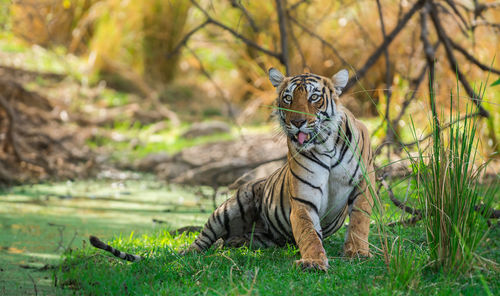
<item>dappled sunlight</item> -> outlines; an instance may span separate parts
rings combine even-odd
[[[500,67],[499,2],[494,0],[447,0],[273,1],[167,0],[131,1],[115,0],[0,0],[0,295],[59,295],[74,294],[107,295],[311,295],[353,294],[380,295],[433,294],[500,295],[500,252],[498,219],[500,215]],[[453,186],[445,182],[430,192],[422,181],[424,169],[450,140],[437,141],[435,135],[464,130],[459,126],[471,118],[478,121],[473,132],[478,144],[467,152],[476,156],[466,163],[464,171],[484,172],[473,186],[466,186],[473,177],[464,177],[463,191],[476,199],[462,201],[474,219],[470,224],[460,208],[457,215],[429,214],[421,199],[426,193],[430,204]],[[446,270],[433,269],[432,252],[426,230],[431,217],[450,218],[449,233],[459,232],[457,242],[464,240],[464,224],[481,225],[481,238],[453,254],[467,253],[468,268],[451,278]],[[304,200],[305,222],[319,212],[331,213],[340,202],[338,190],[346,179],[352,188],[344,208],[347,218],[334,224],[338,232],[328,236],[322,222],[303,241],[290,205],[262,192],[291,193],[296,187],[290,179],[315,190],[302,190],[297,198]],[[269,197],[249,212],[265,225],[258,225],[263,245],[280,243],[277,233],[290,228],[290,243],[281,248],[256,249],[248,241],[248,232],[240,238],[233,231],[240,218],[244,233],[252,222],[245,209],[254,200],[236,198],[233,207],[220,207],[219,214],[207,223],[209,215],[237,192],[246,198]],[[308,254],[325,252],[331,267],[325,272],[304,272],[293,263]],[[314,132],[310,125],[289,136],[280,112],[305,116],[320,123]],[[126,264],[89,236],[93,234],[112,247],[143,256],[146,260]],[[332,144],[327,151],[300,163],[293,172],[289,163],[320,141]],[[251,191],[238,189],[248,182],[268,177],[285,165],[289,171],[260,188],[253,183]],[[283,81],[318,79],[319,88],[312,84],[304,91],[284,90]],[[360,206],[358,188],[373,181],[365,192],[380,196],[373,206]],[[179,254],[194,244],[213,245],[204,253]],[[435,174],[444,179],[456,176],[438,156],[442,170]],[[238,248],[221,247],[220,237],[233,238]],[[304,104],[318,107],[314,114],[295,104],[303,96]],[[352,236],[359,223],[364,229],[363,239]],[[302,248],[315,237],[313,253]],[[348,258],[354,240],[362,246]],[[328,177],[328,183],[314,184],[319,175]],[[276,234],[266,219],[279,221]],[[460,194],[451,194],[450,205],[455,205]],[[353,163],[353,175],[341,175]],[[346,126],[336,126],[333,119],[339,117]],[[460,134],[455,140],[462,145],[467,137]],[[119,255],[133,262],[140,257]],[[296,143],[307,144],[293,152]],[[213,224],[224,225],[214,232]],[[289,106],[279,104],[287,99]],[[268,214],[262,206],[268,203]]]

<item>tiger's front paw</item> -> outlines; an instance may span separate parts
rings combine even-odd
[[[356,247],[354,244],[350,243],[345,243],[344,248],[344,256],[351,258],[370,258],[373,256],[372,255],[369,251],[368,247],[362,248]]]
[[[324,271],[326,272],[329,266],[328,261],[327,259],[301,259],[295,261],[295,265],[300,268],[304,271],[312,271],[317,270]]]

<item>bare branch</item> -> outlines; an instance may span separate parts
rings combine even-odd
[[[287,11],[295,10],[297,8],[302,4],[304,3],[308,3],[311,1],[309,0],[298,0],[297,2],[293,4],[288,8],[287,7]]]
[[[237,124],[236,117],[230,100],[226,95],[219,85],[215,82],[210,74],[206,69],[203,64],[201,60],[195,52],[190,48],[186,46],[188,50],[198,62],[200,69],[203,74],[214,86],[226,105],[227,111],[229,116],[233,121],[236,125]]]
[[[288,14],[289,20],[296,25],[303,31],[309,35],[313,37],[322,43],[323,46],[325,46],[331,50],[337,57],[342,63],[344,65],[349,66],[350,64],[342,57],[337,49],[330,43],[325,40],[320,36],[314,32],[312,31],[307,27],[299,22],[287,12]]]
[[[470,28],[471,27],[467,22],[458,9],[455,2],[452,0],[445,0],[446,3],[450,6],[454,13],[460,20],[462,24],[465,28],[461,28],[462,30],[464,29],[466,30]]]
[[[441,23],[434,5],[430,11],[430,15],[435,28],[439,38],[444,44],[445,50],[451,69],[456,72],[459,81],[460,81],[469,97],[473,100],[473,103],[477,106],[479,110],[479,114],[483,117],[489,117],[488,111],[484,109],[481,105],[482,99],[480,95],[475,93],[472,87],[471,87],[464,74],[461,72],[455,57],[453,53],[452,47],[449,39]]]
[[[289,55],[288,46],[288,37],[286,27],[286,18],[287,14],[284,11],[283,6],[283,2],[281,2],[285,0],[275,0],[278,17],[278,19],[280,35],[281,53],[282,61],[285,67],[286,72],[286,76],[290,75]]]
[[[493,23],[483,19],[484,20],[475,20],[472,22],[472,26],[471,26],[473,29],[477,27],[482,26],[491,27],[497,30],[500,30],[500,23]]]
[[[437,126],[440,125],[437,117],[435,113],[436,109],[436,106],[434,98],[435,92],[435,51],[433,47],[428,38],[429,34],[427,19],[430,7],[428,3],[426,3],[425,7],[420,11],[421,39],[423,45],[423,49],[428,67],[429,73],[429,84],[428,84],[430,103],[431,108],[434,118],[437,122]]]
[[[243,14],[247,20],[249,24],[254,32],[259,32],[260,30],[261,29],[257,26],[255,21],[248,11],[241,3],[241,1],[237,0],[231,0],[231,5],[236,8],[237,8],[242,11]]]
[[[464,57],[472,63],[474,64],[482,70],[487,71],[491,71],[491,72],[496,74],[500,74],[500,69],[496,69],[484,64],[483,64],[479,61],[473,56],[468,53],[465,49],[456,43],[451,39],[449,39],[450,45],[455,49],[461,53]]]
[[[392,122],[392,126],[396,126],[399,122],[405,113],[407,108],[414,99],[415,98],[419,88],[423,81],[426,76],[428,66],[429,65],[425,64],[417,78],[418,79],[414,79],[414,84],[412,88],[411,94],[406,96],[406,97],[402,104],[400,112],[396,118]],[[389,141],[385,138],[383,139],[380,145],[378,145],[374,152],[374,157],[378,156],[381,152],[384,147],[390,145],[394,143],[393,141]],[[436,49],[439,43],[434,46]],[[378,130],[382,125],[381,125],[375,130]]]
[[[228,32],[236,38],[240,40],[249,46],[265,54],[278,59],[281,63],[285,65],[284,59],[282,54],[267,49],[260,46],[256,43],[237,32],[233,29],[218,21],[214,19],[209,15],[207,11],[202,8],[195,0],[191,0],[192,4],[200,10],[204,15],[208,19],[204,22],[212,24]]]
[[[390,117],[390,102],[392,94],[392,76],[390,70],[390,63],[389,56],[388,47],[384,47],[384,54],[386,65],[386,87],[384,91],[386,98],[386,102],[385,119],[387,123],[386,137],[387,141],[392,142],[394,139],[394,133],[393,128],[391,124]],[[384,21],[382,9],[380,2],[380,0],[376,0],[379,17],[381,26],[381,30],[383,39],[386,39],[386,34]],[[388,150],[388,159],[390,159],[390,154]]]
[[[383,185],[387,192],[391,200],[397,207],[401,209],[405,212],[411,214],[411,215],[422,216],[422,212],[419,210],[408,206],[404,203],[398,200],[395,196],[392,190],[384,179],[383,180],[382,178],[381,183]]]
[[[301,62],[303,70],[309,67],[306,60],[304,53],[301,46],[300,45],[294,32],[293,28],[290,24],[290,22],[288,22],[288,28],[290,35],[292,41],[295,47],[296,48],[301,59]]]
[[[175,46],[173,50],[168,53],[167,54],[167,59],[171,58],[172,57],[178,53],[182,47],[186,45],[189,40],[192,36],[194,34],[198,31],[205,27],[206,25],[210,23],[210,22],[209,18],[202,23],[197,26],[187,33],[179,43]]]
[[[395,38],[401,31],[416,12],[421,9],[425,1],[426,0],[418,0],[410,9],[401,19],[397,24],[393,30],[387,35],[383,42],[373,53],[366,61],[361,69],[355,73],[355,75],[349,79],[348,83],[344,89],[343,93],[345,93],[353,86],[355,82],[362,78],[366,73],[375,63],[383,52],[384,52],[385,48],[389,46]]]

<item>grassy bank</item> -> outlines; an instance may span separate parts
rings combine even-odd
[[[202,255],[192,254],[182,257],[175,252],[184,247],[194,239],[195,235],[173,237],[162,230],[150,235],[116,238],[110,243],[120,248],[147,256],[146,260],[136,263],[125,263],[89,248],[82,249],[67,255],[59,275],[60,284],[66,287],[81,289],[85,294],[100,295],[124,295],[128,293],[138,295],[238,295],[242,294],[255,295],[332,295],[336,294],[377,295],[395,295],[408,293],[418,295],[498,295],[500,291],[500,273],[490,270],[477,270],[467,276],[447,278],[446,274],[432,271],[426,268],[419,270],[411,280],[411,285],[403,286],[387,273],[382,256],[377,255],[366,261],[345,259],[341,255],[344,230],[325,240],[325,246],[331,266],[327,274],[321,273],[306,273],[293,267],[293,261],[300,258],[298,251],[294,246],[262,250],[234,249],[213,249]],[[429,254],[422,246],[425,242],[425,231],[421,226],[397,229],[403,238],[408,240],[404,247],[403,252],[413,251],[417,259],[427,258]],[[498,261],[500,252],[498,237],[500,233],[498,229],[492,233],[487,245],[483,246],[482,252],[487,258]],[[376,239],[372,230],[372,242]]]
[[[500,293],[500,272],[490,268],[480,268],[461,276],[450,276],[418,262],[428,262],[429,254],[426,239],[425,229],[420,223],[413,227],[394,226],[391,230],[391,235],[398,236],[401,243],[402,258],[411,253],[411,260],[406,260],[409,276],[387,272],[382,254],[372,247],[373,258],[366,260],[348,260],[342,256],[342,246],[345,228],[325,240],[325,246],[331,265],[328,273],[305,273],[293,267],[293,261],[301,258],[298,249],[293,246],[261,250],[213,248],[204,254],[191,254],[182,257],[176,254],[194,240],[196,234],[172,236],[162,228],[143,235],[126,233],[109,240],[110,244],[123,250],[146,256],[146,260],[136,263],[126,263],[89,246],[66,254],[64,262],[57,274],[59,286],[65,289],[77,289],[85,294],[100,295],[122,295],[126,294],[147,295],[241,295],[335,295],[339,294],[374,295],[396,295],[400,294],[427,295],[495,295]],[[484,243],[479,248],[478,254],[492,261],[500,262],[500,228],[492,229]],[[399,210],[392,207],[386,194],[382,192],[382,202],[387,211],[384,221],[397,221],[400,217]],[[402,182],[393,190],[400,199],[406,192],[406,182]],[[370,240],[377,246],[378,237],[375,225],[373,225]]]

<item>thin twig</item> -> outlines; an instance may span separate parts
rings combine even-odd
[[[37,285],[34,279],[29,272],[28,274],[27,272],[28,276],[32,282],[33,284],[35,295],[36,296],[38,295],[38,292]]]
[[[487,71],[491,71],[492,73],[499,74],[500,76],[500,69],[497,69],[484,64],[483,64],[479,61],[473,56],[468,53],[465,49],[456,43],[451,39],[449,39],[449,42],[452,47],[459,52],[468,60],[482,70]]]
[[[390,102],[392,94],[392,78],[390,70],[390,63],[389,56],[388,47],[384,47],[384,55],[386,66],[386,89],[384,90],[386,101],[385,119],[387,123],[386,135],[385,139],[391,143],[394,139],[395,135],[394,135],[392,123],[390,119]],[[386,34],[383,14],[381,5],[380,0],[376,0],[377,6],[380,22],[382,35],[383,39],[386,39]],[[387,157],[390,162],[390,148],[387,152]]]
[[[297,26],[304,32],[313,37],[322,43],[322,45],[330,49],[334,54],[340,60],[343,65],[349,66],[350,64],[342,57],[337,49],[330,43],[325,40],[320,36],[301,23],[296,19],[293,17],[288,13],[288,19]]]
[[[429,3],[426,3],[425,7],[420,11],[421,39],[423,45],[423,49],[428,67],[429,73],[429,83],[428,85],[430,104],[434,120],[436,120],[437,126],[440,126],[439,120],[436,113],[435,94],[435,52],[433,47],[431,43],[428,38],[429,34],[428,25],[427,20],[430,7]]]
[[[383,185],[387,192],[391,201],[393,202],[393,204],[405,212],[412,215],[418,216],[422,216],[422,212],[419,210],[408,206],[404,203],[398,200],[395,196],[392,190],[384,179],[380,181],[382,185]]]
[[[396,126],[404,115],[407,109],[410,104],[415,98],[419,88],[423,81],[426,76],[427,69],[429,65],[425,64],[417,78],[411,91],[411,95],[406,96],[407,98],[403,101],[400,112],[396,118],[392,122],[392,126]],[[388,141],[385,137],[374,151],[374,157],[378,156],[381,152],[384,147],[395,143],[392,141]],[[376,130],[377,131],[382,127],[381,123]],[[435,45],[436,49],[439,43]],[[371,133],[374,134],[375,132]]]
[[[443,125],[438,128],[441,132],[442,131],[459,122],[467,119],[470,118],[478,116],[483,116],[478,112],[470,114],[469,114],[462,117],[453,121]],[[432,133],[427,134],[427,135],[420,139],[409,143],[403,144],[400,145],[407,147],[410,147],[425,140],[429,138],[434,134]]]
[[[198,31],[205,27],[205,26],[211,22],[208,18],[207,20],[200,24],[184,35],[183,39],[175,46],[173,50],[168,53],[167,54],[167,59],[172,57],[176,55],[180,50],[182,47],[186,45],[189,40],[192,36],[194,34]]]
[[[393,30],[388,34],[382,43],[372,54],[366,61],[359,71],[356,72],[349,80],[346,86],[342,92],[345,93],[353,86],[355,82],[360,80],[366,73],[375,63],[384,51],[392,42],[395,38],[407,24],[408,22],[417,11],[421,9],[426,0],[418,0],[410,9],[401,19],[397,24]]]
[[[203,64],[202,61],[194,51],[190,48],[186,46],[188,50],[197,61],[199,65],[200,69],[202,73],[212,84],[214,86],[226,105],[227,111],[229,116],[233,121],[236,125],[238,123],[237,122],[231,102],[219,85],[216,83],[210,74],[206,69]]]
[[[283,54],[275,52],[260,46],[256,43],[243,36],[239,33],[235,31],[235,30],[216,20],[211,17],[206,10],[201,7],[195,0],[190,0],[194,6],[202,12],[206,18],[206,24],[212,24],[228,32],[236,38],[240,40],[249,46],[265,54],[275,58],[279,60],[284,65]]]
[[[295,47],[296,48],[301,59],[302,68],[304,68],[301,70],[305,70],[307,68],[309,68],[308,64],[301,46],[300,45],[294,32],[293,28],[290,24],[290,22],[288,22],[288,28],[290,35],[292,41]]]
[[[297,2],[293,4],[288,8],[286,9],[289,11],[294,10],[300,6],[302,4],[307,2],[308,3],[311,1],[309,0],[298,0]]]
[[[475,93],[473,89],[467,80],[465,76],[461,71],[457,61],[453,53],[452,47],[450,43],[450,40],[443,27],[437,13],[435,5],[433,5],[429,12],[433,23],[439,38],[442,41],[445,48],[446,55],[450,65],[451,70],[455,72],[459,81],[460,81],[469,97],[471,97],[473,102],[479,110],[479,114],[483,117],[490,117],[489,112],[481,106],[481,101],[482,99],[480,95]]]
[[[459,21],[461,22],[456,21],[460,29],[465,36],[467,36],[467,31],[470,30],[471,26],[467,22],[458,9],[455,2],[452,0],[444,0],[453,11],[453,13],[449,12],[449,13],[454,19],[458,17]],[[442,6],[443,8],[444,10],[444,6]]]
[[[231,0],[231,5],[234,7],[240,9],[243,14],[247,20],[250,26],[254,32],[260,32],[260,28],[257,26],[255,21],[251,15],[246,8],[242,5],[240,0]]]

